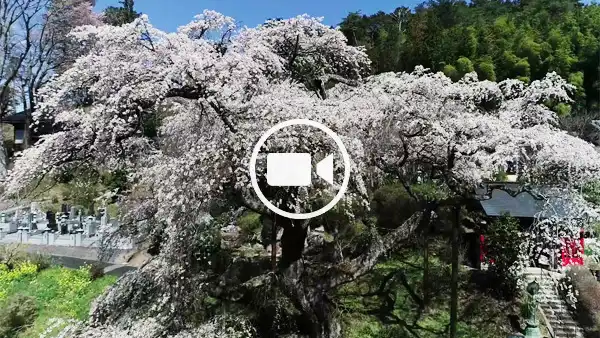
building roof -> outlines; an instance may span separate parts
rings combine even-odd
[[[8,115],[4,117],[1,119],[1,123],[12,124],[20,124],[25,123],[26,119],[26,115],[24,112],[20,112],[14,114]]]
[[[495,217],[502,216],[507,214],[513,217],[524,218],[533,218],[535,217],[546,218],[554,216],[559,217],[568,217],[570,213],[570,209],[573,204],[566,198],[562,197],[552,196],[544,197],[545,188],[538,188],[533,191],[529,190],[524,190],[514,193],[510,193],[503,189],[493,189],[491,192],[491,198],[479,201],[486,215]]]

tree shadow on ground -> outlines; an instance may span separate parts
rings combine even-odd
[[[389,258],[378,265],[374,271],[347,286],[340,293],[340,310],[351,317],[358,314],[362,315],[361,321],[370,322],[368,330],[356,327],[355,331],[364,332],[354,336],[367,337],[388,337],[382,333],[392,327],[399,327],[411,337],[437,337],[447,334],[449,327],[449,316],[451,267],[436,256],[432,256],[430,263],[430,279],[425,287],[428,291],[429,303],[423,304],[423,270],[422,258],[414,251],[399,254]],[[508,315],[514,313],[515,305],[511,302],[494,298],[492,294],[483,291],[472,282],[472,271],[461,271],[459,290],[459,336],[483,336],[490,337],[503,336],[512,331]],[[385,326],[386,330],[380,332],[372,327]]]

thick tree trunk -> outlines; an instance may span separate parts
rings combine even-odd
[[[284,229],[281,238],[281,249],[280,268],[286,268],[301,258],[304,250],[304,244],[309,228],[298,225],[294,225],[289,220],[287,225],[281,225]],[[278,218],[274,224],[282,224],[283,218]]]
[[[459,239],[460,217],[460,207],[455,207],[455,219],[452,226],[452,260],[451,283],[450,329],[450,338],[457,338],[458,305],[458,280],[459,258]]]
[[[297,261],[285,270],[281,280],[283,289],[295,305],[295,307],[302,312],[302,318],[298,325],[302,330],[302,334],[306,334],[311,338],[341,338],[341,326],[338,320],[335,316],[334,305],[328,299],[328,292],[330,288],[329,281],[314,273],[309,266],[305,265],[302,261]]]
[[[303,316],[302,321],[299,326],[305,328],[305,334],[312,338],[341,338],[341,325],[335,314],[335,305],[328,297],[334,289],[370,271],[378,261],[379,257],[398,247],[405,240],[414,233],[418,226],[429,221],[431,212],[427,217],[422,217],[422,213],[416,213],[401,226],[385,236],[375,243],[359,257],[326,267],[321,264],[315,264],[309,259],[301,260],[308,227],[299,225],[283,225],[284,230],[281,240],[282,257],[280,262],[281,280],[280,278],[281,287]],[[281,224],[279,218],[277,222]]]

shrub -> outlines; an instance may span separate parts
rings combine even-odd
[[[480,79],[483,80],[496,81],[496,77],[495,70],[493,62],[485,60],[478,64],[478,67],[477,72]]]
[[[456,70],[461,74],[459,75],[464,76],[466,74],[474,71],[473,63],[472,62],[469,58],[465,57],[460,57],[456,62]]]
[[[377,216],[377,223],[378,227],[392,229],[396,228],[401,225],[416,211],[417,206],[415,201],[409,195],[404,187],[400,184],[390,184],[380,188],[374,192],[371,205],[373,213]]]
[[[89,270],[89,277],[91,281],[102,278],[105,274],[104,273],[104,268],[101,264],[97,263],[94,263],[90,265]]]
[[[19,244],[11,244],[5,245],[0,246],[0,264],[5,264],[10,270],[19,263],[27,260],[27,253],[23,249],[23,245]]]
[[[499,278],[500,286],[498,290],[504,297],[511,298],[517,295],[519,290],[519,285],[520,267],[518,263],[523,261],[522,256],[524,249],[525,239],[520,230],[520,224],[513,218],[504,216],[491,224],[487,232],[487,248],[490,261],[490,271]]]
[[[37,270],[38,272],[45,269],[49,268],[52,264],[52,260],[50,256],[40,253],[36,253],[34,254],[30,254],[29,257],[29,261],[37,266]]]
[[[244,241],[254,241],[260,239],[260,235],[262,227],[262,224],[260,218],[260,214],[253,212],[249,211],[244,213],[237,219],[237,224],[240,230],[241,239]]]
[[[572,267],[568,272],[568,274],[574,287],[577,292],[578,304],[578,311],[580,322],[585,326],[587,331],[592,334],[600,334],[600,284],[590,271],[583,267]]]
[[[0,315],[0,337],[4,337],[8,338],[17,336],[18,332],[34,322],[37,313],[37,309],[35,301],[32,297],[17,294],[7,299],[0,305],[1,310]]]
[[[37,272],[37,266],[29,262],[23,262],[17,264],[11,268],[5,264],[0,264],[0,301],[7,296],[5,292],[12,283],[12,282],[26,277],[35,275]]]
[[[443,68],[443,73],[448,77],[454,81],[458,81],[460,79],[461,75],[453,65],[445,65]]]

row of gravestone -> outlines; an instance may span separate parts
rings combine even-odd
[[[98,229],[101,226],[107,225],[109,221],[108,215],[104,209],[100,209],[98,214],[94,216],[83,216],[82,209],[75,206],[71,207],[63,206],[62,211],[56,214],[51,211],[45,212],[45,217],[41,217],[44,213],[36,204],[32,204],[30,208],[25,208],[15,211],[13,215],[5,213],[0,213],[0,239],[7,234],[18,232],[20,233],[27,232],[28,235],[34,233],[46,233],[69,234],[81,233],[87,237],[95,236]],[[19,212],[25,210],[25,212]]]

